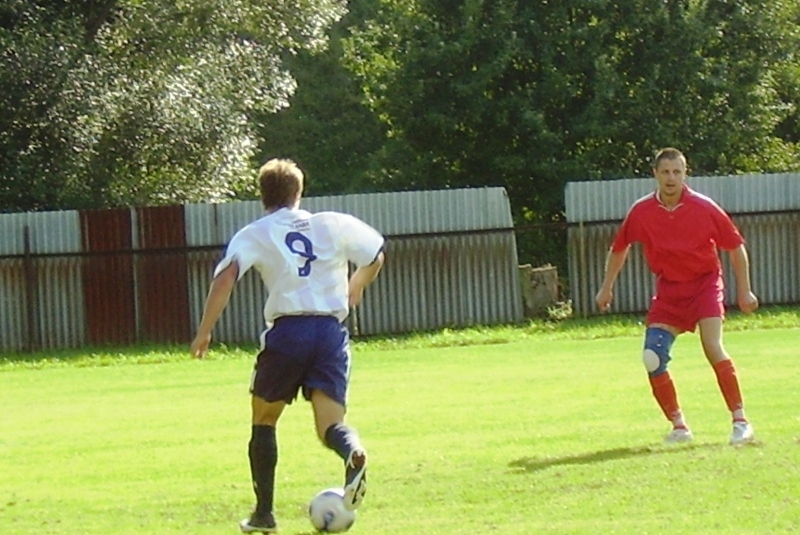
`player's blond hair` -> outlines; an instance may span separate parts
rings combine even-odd
[[[262,204],[265,210],[270,211],[285,207],[293,207],[298,203],[303,191],[304,174],[293,160],[275,158],[266,162],[259,170],[259,184]]]

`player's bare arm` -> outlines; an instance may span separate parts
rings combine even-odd
[[[203,315],[194,340],[191,345],[190,351],[192,356],[196,358],[202,358],[206,355],[211,339],[213,328],[227,305],[234,286],[237,280],[239,268],[237,263],[233,262],[215,277],[211,283],[204,307]]]
[[[384,261],[384,253],[380,252],[376,258],[371,264],[357,268],[349,280],[348,295],[349,307],[354,308],[362,301],[364,289],[375,280],[383,265]]]
[[[613,297],[613,290],[614,284],[627,258],[629,247],[621,251],[616,251],[610,250],[607,256],[605,267],[605,276],[601,287],[596,296],[596,304],[601,311],[607,311],[610,307]]]
[[[737,303],[740,309],[745,313],[750,313],[756,310],[759,306],[758,299],[752,291],[749,271],[749,258],[744,244],[734,249],[729,252],[729,257],[736,282],[737,294]]]

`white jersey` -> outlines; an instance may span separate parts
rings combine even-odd
[[[214,271],[215,277],[235,260],[239,266],[239,279],[252,267],[259,272],[269,294],[264,308],[264,318],[268,329],[279,316],[312,314],[336,316],[341,322],[348,316],[348,262],[360,267],[371,264],[383,248],[384,238],[373,228],[354,216],[336,212],[322,212],[313,214],[304,210],[282,208],[263,217],[238,231],[229,242],[225,255]]]

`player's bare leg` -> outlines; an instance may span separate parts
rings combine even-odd
[[[721,317],[702,318],[698,323],[703,351],[717,378],[718,385],[732,417],[732,430],[730,441],[731,445],[740,445],[754,440],[754,431],[746,417],[737,374],[734,364],[725,350],[722,343],[723,322]]]

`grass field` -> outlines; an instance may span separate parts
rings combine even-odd
[[[599,320],[572,324],[451,331],[355,343],[350,422],[359,429],[370,454],[369,492],[351,534],[521,534],[800,533],[800,331],[797,312],[768,313],[746,320],[731,319],[725,345],[736,362],[757,442],[737,449],[727,445],[731,424],[712,372],[702,356],[697,335],[683,335],[675,345],[671,367],[695,440],[691,445],[665,446],[660,440],[669,429],[651,397],[640,360],[641,327],[630,321]],[[127,352],[68,352],[57,359],[14,355],[0,360],[0,533],[11,535],[49,533],[134,535],[192,533],[196,535],[238,533],[237,522],[252,505],[246,449],[249,434],[249,400],[247,391],[252,355],[249,350],[217,349],[208,361],[193,361],[175,349],[140,349]],[[278,429],[279,453],[276,511],[282,534],[301,535],[313,533],[303,511],[309,499],[319,489],[340,484],[341,462],[316,442],[308,403],[298,403],[288,409]]]

